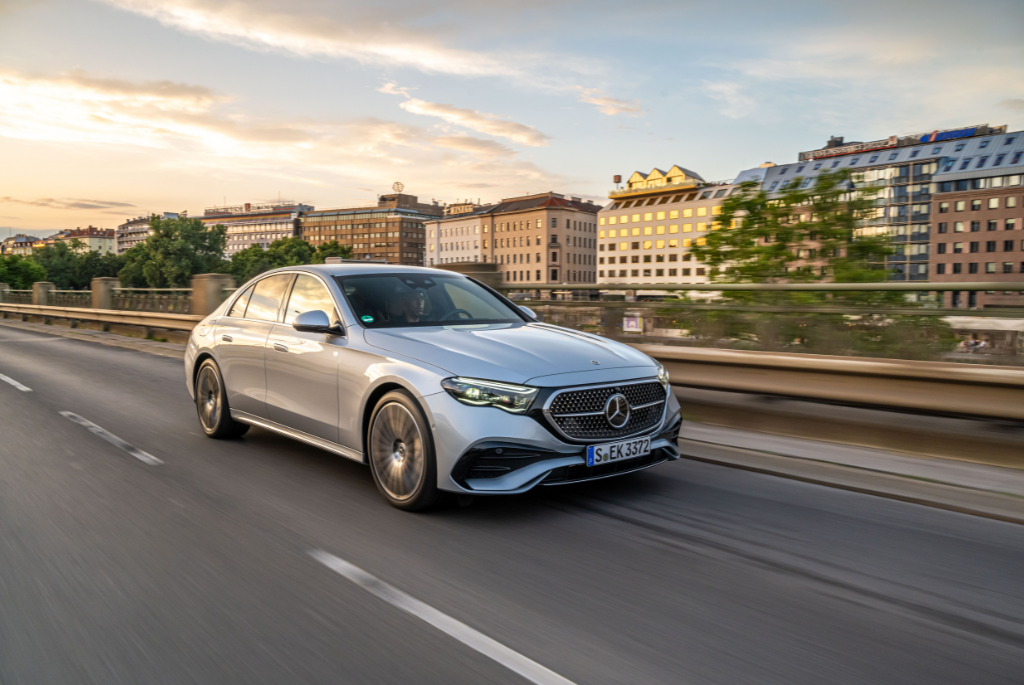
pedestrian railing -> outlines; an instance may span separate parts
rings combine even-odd
[[[183,314],[192,314],[192,288],[112,288],[113,309],[118,310],[145,312]]]
[[[90,290],[51,290],[47,292],[46,301],[48,305],[62,307],[76,307],[87,308],[92,306],[92,294]],[[32,303],[30,297],[28,303]]]
[[[32,304],[32,290],[24,290],[0,289],[0,302],[15,304]]]

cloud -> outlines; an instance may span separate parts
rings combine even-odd
[[[580,92],[578,98],[581,102],[596,105],[601,113],[609,116],[622,115],[633,117],[643,116],[643,111],[638,100],[624,100],[615,98],[597,89],[577,87]]]
[[[21,200],[8,196],[0,197],[0,203],[12,203],[53,209],[70,210],[98,210],[135,207],[133,203],[73,198],[75,199],[40,198],[35,200]]]
[[[379,92],[402,95],[407,99],[400,104],[401,108],[411,113],[439,118],[448,123],[466,128],[484,134],[507,139],[513,142],[529,146],[546,146],[550,140],[549,136],[530,126],[500,118],[496,115],[483,113],[476,110],[460,108],[447,104],[433,103],[409,96],[407,88],[388,82],[377,88]]]
[[[514,150],[495,141],[482,139],[464,135],[454,135],[434,138],[431,142],[438,147],[472,153],[482,158],[508,158],[516,155]]]
[[[724,107],[720,110],[722,114],[731,118],[738,119],[753,113],[755,106],[754,100],[741,92],[741,87],[738,83],[724,82],[704,82],[703,89],[710,97],[723,103]]]
[[[359,7],[344,2],[334,6],[320,2],[275,2],[265,0],[253,3],[219,2],[212,0],[101,0],[120,9],[154,19],[166,26],[208,38],[252,49],[288,53],[307,58],[324,57],[355,60],[364,63],[412,67],[425,71],[473,76],[515,76],[524,74],[519,66],[524,62],[447,46],[437,27],[423,28],[403,25],[403,18],[410,23],[422,18],[421,13],[410,10],[407,18],[391,7],[368,5]]]

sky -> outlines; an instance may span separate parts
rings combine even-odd
[[[534,0],[511,2],[387,0],[359,3],[342,0],[0,0],[0,239],[18,231],[38,236],[87,224],[110,229],[134,216],[186,210],[194,217],[210,206],[289,199],[323,208],[371,205],[397,181],[422,201],[494,200],[548,190],[604,202],[614,176],[680,165],[710,180],[726,180],[765,161],[793,162],[798,152],[822,147],[832,134],[859,141],[985,123],[1024,129],[1024,3],[1019,0],[819,2]]]

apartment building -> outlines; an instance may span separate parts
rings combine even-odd
[[[0,244],[0,254],[26,256],[31,254],[33,249],[33,245],[41,239],[23,234],[17,234],[4,239]]]
[[[447,215],[428,225],[427,266],[476,261],[497,264],[504,283],[531,283],[593,284],[597,282],[597,216],[600,206],[576,197],[549,192],[505,199],[498,203],[484,206],[456,205],[450,208]]]
[[[117,253],[122,254],[133,247],[145,241],[151,234],[151,216],[141,216],[129,220],[118,226],[115,232],[115,240]],[[164,212],[160,218],[165,219],[179,219],[179,213]]]
[[[79,253],[85,253],[95,251],[103,254],[116,252],[116,235],[114,229],[105,229],[89,226],[85,228],[79,228],[62,231],[49,238],[44,242],[51,244],[58,242],[67,242],[78,241],[79,246],[74,250]]]
[[[641,284],[695,284],[708,282],[706,267],[693,259],[691,248],[704,243],[709,232],[719,228],[716,218],[721,212],[721,204],[736,186],[730,182],[708,183],[697,173],[676,165],[666,172],[656,168],[647,174],[636,172],[627,180],[626,187],[609,192],[610,204],[600,211],[598,219],[598,284],[634,283]]]
[[[394,264],[423,266],[426,247],[426,223],[442,216],[444,208],[435,201],[429,204],[420,202],[416,196],[396,192],[380,196],[376,206],[307,211],[299,219],[299,236],[314,246],[334,241],[352,247],[355,259],[379,260]]]
[[[234,206],[220,206],[206,208],[200,219],[207,228],[223,224],[227,229],[227,243],[224,255],[229,259],[234,253],[254,245],[259,245],[265,249],[275,240],[296,236],[298,228],[300,215],[304,212],[312,211],[315,207],[288,200],[259,204],[250,203]]]

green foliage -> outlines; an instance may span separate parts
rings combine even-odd
[[[24,290],[31,289],[34,282],[47,280],[46,271],[37,263],[31,259],[18,255],[0,255],[0,283],[7,283],[12,290]]]
[[[274,241],[265,250],[258,245],[253,245],[232,255],[231,261],[226,271],[234,276],[237,282],[241,284],[262,273],[279,267],[324,263],[326,257],[333,256],[351,259],[352,249],[333,241],[315,248],[297,236]]]
[[[336,241],[330,241],[319,246],[313,258],[313,263],[318,264],[325,263],[326,257],[338,257],[344,259],[353,259],[353,251],[351,246],[343,245]]]
[[[850,170],[820,174],[812,188],[803,189],[802,177],[795,177],[787,187],[774,197],[761,190],[756,182],[745,183],[724,201],[718,221],[721,228],[708,234],[705,244],[692,248],[695,259],[708,265],[712,282],[746,283],[885,282],[887,273],[882,266],[885,257],[893,252],[886,235],[873,236],[857,235],[857,231],[875,211],[876,188],[854,189]],[[762,302],[809,302],[830,299],[859,303],[900,300],[899,294],[851,293],[833,296],[809,291],[805,293],[739,293],[727,295],[731,299]],[[824,261],[824,270],[806,265],[811,260]],[[798,255],[801,250],[814,250],[814,257]]]
[[[208,229],[199,219],[183,216],[173,219],[166,219],[154,215],[150,221],[152,233],[145,241],[124,253],[125,262],[118,275],[124,287],[187,287],[194,274],[217,272],[221,270],[226,242],[226,227],[219,225]]]
[[[113,253],[101,254],[97,251],[80,251],[84,244],[77,240],[58,242],[35,251],[29,259],[42,269],[40,280],[51,281],[60,290],[89,288],[92,278],[106,276],[111,277],[116,276],[123,266],[125,259]]]

